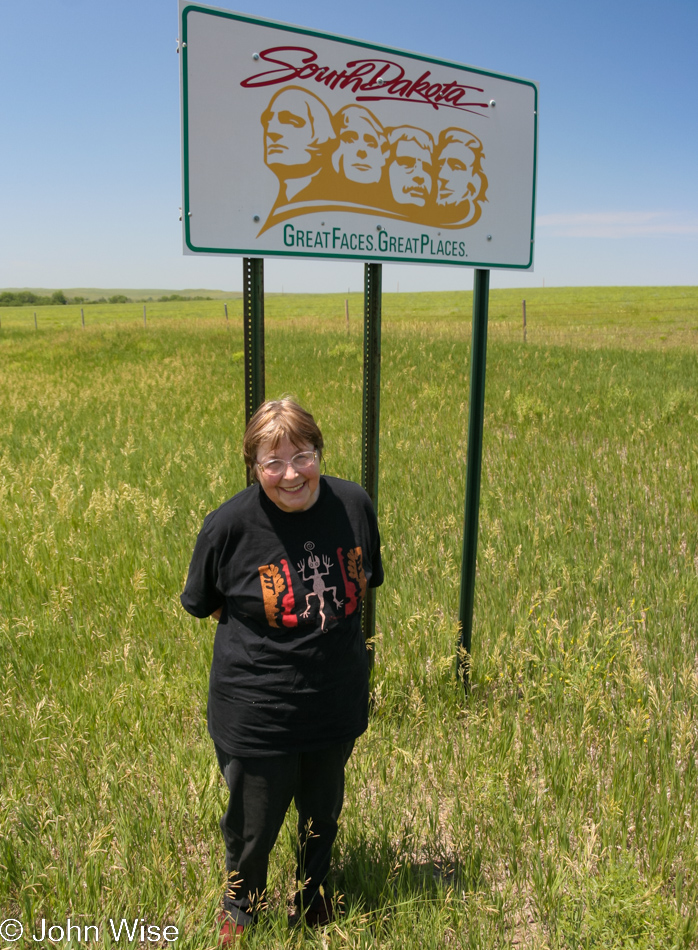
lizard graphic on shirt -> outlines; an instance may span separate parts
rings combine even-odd
[[[315,543],[309,540],[304,546],[309,556],[298,562],[298,570],[301,580],[306,584],[312,584],[312,591],[305,594],[305,610],[301,613],[295,613],[296,604],[290,567],[286,559],[282,558],[280,567],[273,563],[258,566],[265,613],[269,625],[276,628],[283,627],[290,628],[297,627],[300,619],[307,619],[310,615],[312,599],[317,598],[322,631],[326,630],[328,619],[326,599],[330,594],[337,609],[344,607],[344,616],[348,617],[357,610],[366,593],[367,580],[363,567],[363,554],[360,546],[349,549],[345,556],[343,547],[337,548],[337,559],[344,588],[344,600],[338,596],[338,587],[326,584],[326,579],[335,565],[328,555],[317,556],[313,554]]]
[[[298,562],[298,568],[304,582],[312,581],[313,591],[306,595],[306,609],[301,616],[306,619],[310,612],[310,599],[316,596],[319,602],[319,612],[321,619],[321,628],[325,631],[326,617],[324,610],[325,604],[325,594],[331,592],[336,607],[340,609],[343,600],[337,599],[337,587],[328,587],[323,580],[330,572],[333,563],[328,556],[322,555],[322,564],[325,569],[322,574],[319,570],[321,557],[311,554],[315,546],[312,541],[308,541],[304,546],[309,553],[307,560],[308,568],[313,572],[310,578],[305,577],[305,560]]]

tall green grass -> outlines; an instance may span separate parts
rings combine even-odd
[[[698,587],[698,378],[696,288],[609,290],[528,292],[528,344],[521,342],[520,291],[492,294],[471,694],[466,700],[454,676],[466,450],[470,302],[467,295],[386,295],[384,305],[379,509],[387,580],[379,594],[374,708],[370,726],[351,759],[334,875],[346,916],[322,934],[288,931],[285,912],[292,887],[293,823],[288,820],[273,856],[267,920],[244,939],[249,947],[693,947],[698,941],[697,651]],[[218,820],[225,798],[205,726],[206,685],[215,625],[188,617],[177,604],[195,537],[204,514],[245,485],[240,443],[244,424],[240,303],[230,303],[227,325],[219,301],[155,306],[120,315],[114,307],[85,308],[86,330],[63,307],[33,315],[0,313],[0,784],[0,915],[24,921],[101,923],[122,916],[178,925],[187,947],[215,946],[214,918],[224,875]],[[344,328],[344,297],[270,297],[267,303],[267,394],[291,391],[314,411],[326,437],[328,472],[359,480],[362,345],[358,297],[350,298],[350,329]],[[544,295],[559,307],[534,315]],[[632,301],[639,313],[620,313],[618,301]]]

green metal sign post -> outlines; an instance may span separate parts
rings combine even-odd
[[[486,356],[489,288],[490,270],[476,269],[474,279],[470,395],[465,504],[465,512],[459,614],[460,644],[457,661],[458,673],[463,682],[466,694],[469,690],[470,658],[471,653],[479,510],[484,414]]]
[[[364,339],[362,445],[362,485],[371,499],[376,510],[378,506],[378,476],[380,397],[381,331],[382,287],[382,265],[378,263],[365,263],[364,268]],[[363,630],[366,641],[372,641],[375,633],[376,602],[375,589],[369,588],[366,593],[363,617]],[[369,651],[369,667],[373,669],[374,651],[372,642]]]
[[[255,258],[243,258],[243,312],[244,334],[245,390],[246,425],[256,410],[265,400],[264,318],[264,260]],[[248,485],[252,482],[249,470],[247,476]]]

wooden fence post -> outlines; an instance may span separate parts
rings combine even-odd
[[[526,307],[526,303],[525,298],[522,302],[523,322],[523,341],[525,344],[527,337],[527,330]]]

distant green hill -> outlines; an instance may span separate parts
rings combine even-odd
[[[134,301],[149,300],[156,300],[164,296],[168,297],[174,294],[187,298],[204,297],[215,299],[225,299],[241,297],[243,291],[232,291],[201,289],[182,289],[100,288],[66,288],[9,287],[0,289],[0,293],[13,293],[28,292],[40,297],[49,297],[58,290],[62,290],[66,297],[70,299],[81,297],[89,301],[109,298],[116,295],[122,295]]]

